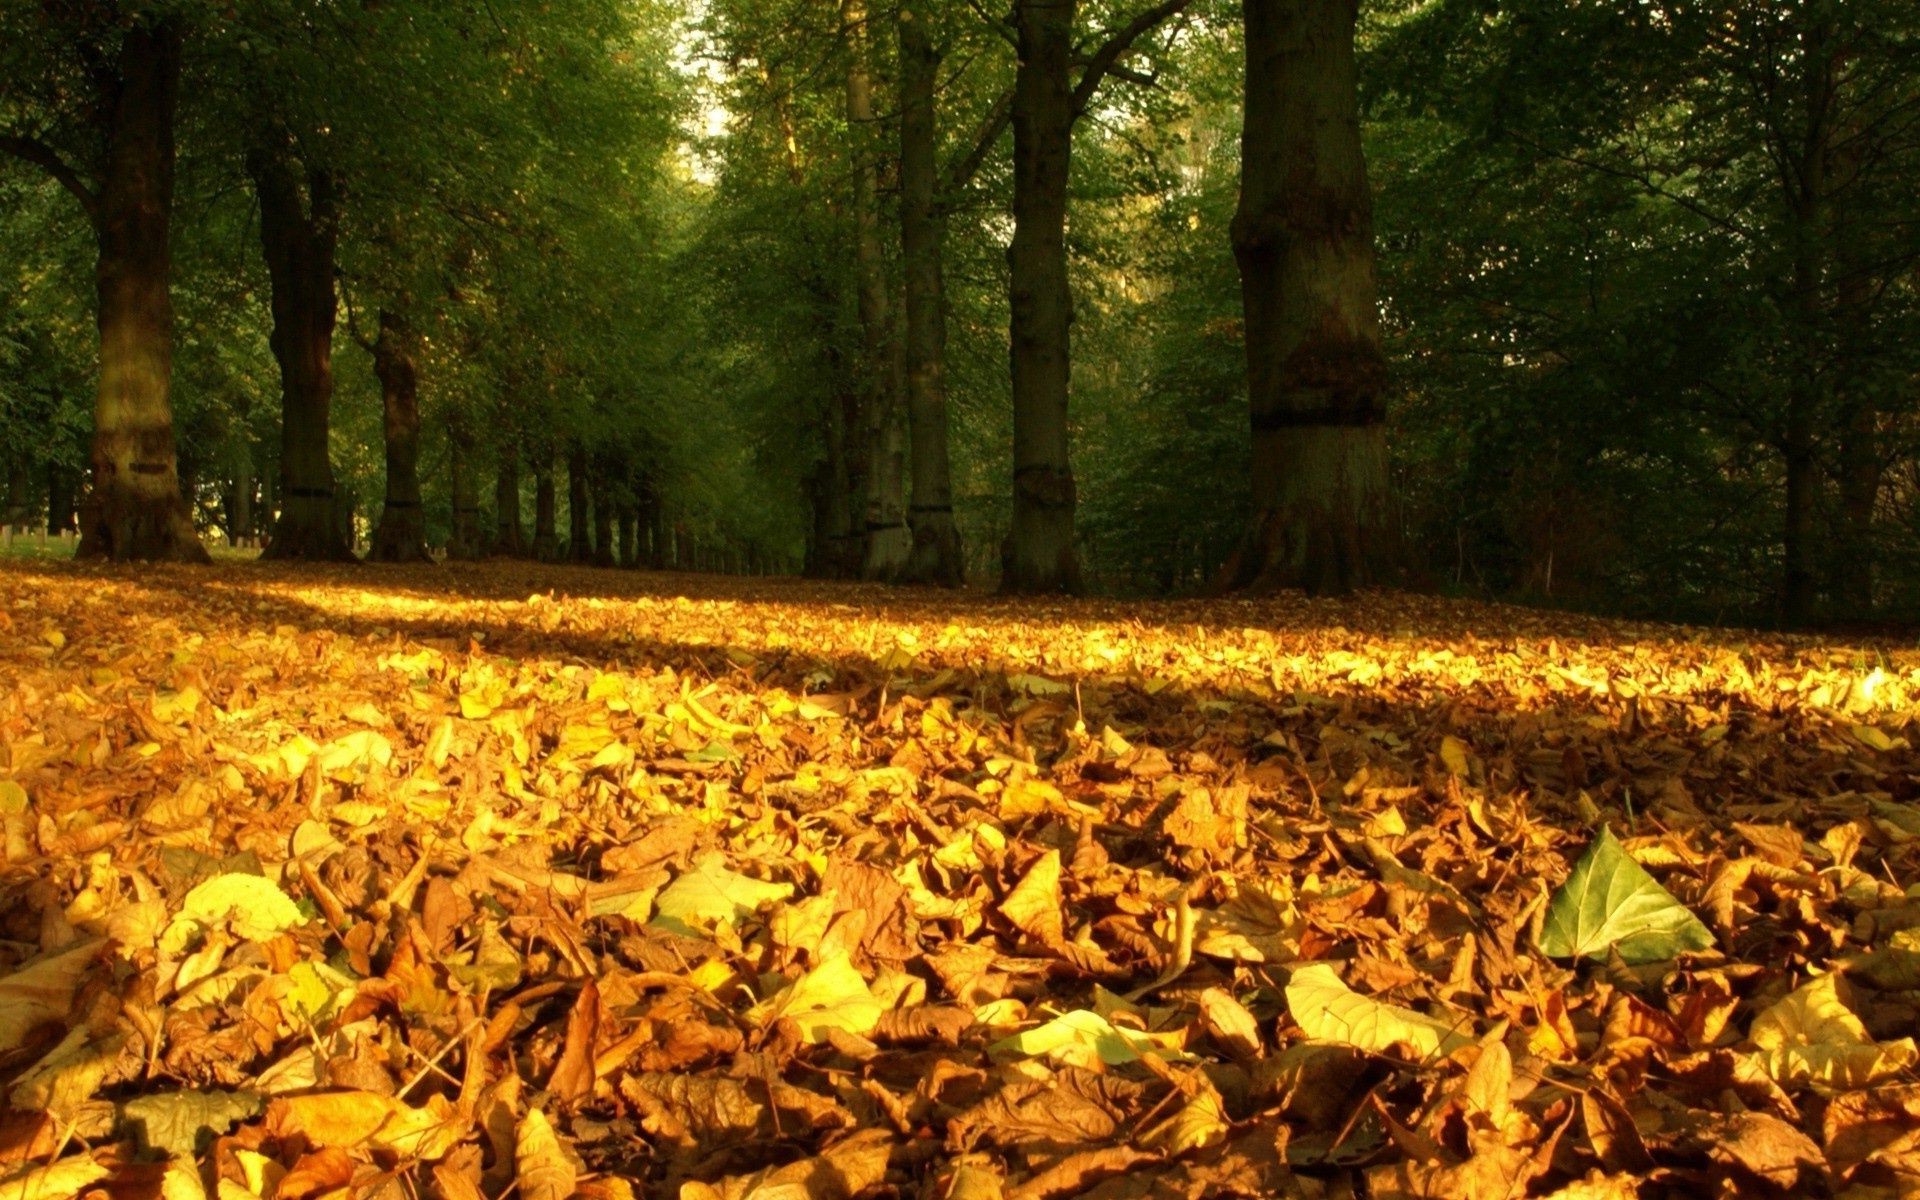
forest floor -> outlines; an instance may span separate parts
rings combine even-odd
[[[536,567],[116,569],[17,560],[0,565],[0,1088],[0,1196],[448,1196],[1017,1200],[1309,1196],[1909,1195],[1920,1182],[1920,720],[1920,653],[1602,621],[1408,596],[1197,603],[1042,602],[793,582]]]

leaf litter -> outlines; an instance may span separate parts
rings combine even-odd
[[[1913,748],[1920,654],[1803,639],[1743,637],[1400,596],[1156,604],[1016,602],[791,582],[624,575],[512,564],[427,570],[10,568],[0,574],[0,1089],[0,1197],[618,1197],[757,1200],[1503,1196],[1906,1195],[1920,1187],[1920,762]]]

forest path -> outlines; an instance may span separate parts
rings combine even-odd
[[[0,566],[0,915],[0,1082],[22,1115],[0,1124],[0,1168],[56,1192],[162,1172],[128,1147],[170,1149],[177,1183],[198,1164],[260,1194],[313,1195],[399,1170],[450,1195],[660,1194],[739,1197],[782,1183],[818,1200],[936,1179],[942,1196],[1317,1194],[1362,1171],[1376,1194],[1483,1194],[1481,1180],[1608,1178],[1824,1187],[1889,1145],[1920,1123],[1920,1091],[1886,1083],[1912,1066],[1920,993],[1919,752],[1920,653],[1606,621],[1391,594],[1344,601],[1042,602],[799,582],[540,567],[126,569],[17,562]],[[1716,944],[1677,963],[1567,962],[1537,948],[1547,900],[1607,824],[1660,886],[1602,854],[1591,878],[1639,891],[1640,917],[1694,913]],[[1584,931],[1626,938],[1635,915],[1599,898]]]

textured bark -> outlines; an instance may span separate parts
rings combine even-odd
[[[636,507],[630,503],[623,503],[617,509],[618,540],[618,565],[625,569],[635,569],[640,566],[639,553],[639,519]]]
[[[57,535],[75,530],[75,481],[71,472],[65,467],[57,463],[50,463],[47,468],[47,528],[50,534]]]
[[[98,107],[107,149],[98,190],[91,205],[98,247],[96,274],[100,355],[89,491],[83,503],[78,556],[131,560],[211,561],[196,533],[180,486],[170,399],[173,317],[170,295],[170,228],[174,167],[174,122],[182,47],[180,29],[164,19],[136,23],[123,37],[113,78]]]
[[[588,457],[584,448],[577,443],[569,449],[568,461],[569,505],[569,537],[567,549],[567,560],[578,563],[590,562],[592,555],[590,530]]]
[[[553,454],[551,448],[543,445],[536,453],[534,463],[536,508],[533,547],[533,556],[541,562],[558,562],[562,556],[557,534],[557,500],[554,476]]]
[[[475,561],[485,557],[486,543],[482,528],[478,486],[474,460],[475,443],[464,416],[456,409],[448,423],[449,481],[451,516],[446,558],[452,561]]]
[[[868,64],[867,9],[864,0],[842,0],[842,21],[848,48],[848,67],[845,85],[845,114],[853,146],[852,194],[858,310],[862,333],[860,377],[864,421],[855,434],[864,440],[868,469],[864,495],[856,494],[861,507],[862,554],[859,573],[865,579],[891,581],[903,574],[912,545],[905,512],[905,431],[901,397],[901,360],[889,299],[888,269],[882,244],[872,82]]]
[[[505,557],[523,557],[528,550],[522,525],[519,452],[515,445],[502,445],[499,450],[495,492],[495,525],[492,554]]]
[[[271,287],[270,305],[273,321],[270,343],[279,368],[282,401],[281,510],[263,558],[344,561],[354,558],[349,539],[342,536],[329,445],[331,403],[333,388],[331,353],[336,317],[335,258],[338,230],[337,193],[331,175],[320,169],[299,170],[285,146],[251,152],[247,163],[260,206],[260,235]]]
[[[899,22],[901,85],[900,149],[902,267],[904,278],[904,375],[909,419],[912,499],[909,515],[912,544],[902,581],[956,588],[964,583],[964,552],[953,510],[945,365],[947,331],[943,265],[944,220],[939,207],[936,159],[935,91],[940,58],[919,15],[903,8]]]
[[[379,333],[374,349],[375,371],[382,388],[386,463],[385,501],[368,556],[374,561],[398,563],[434,561],[426,542],[425,520],[418,469],[420,429],[417,370],[418,340],[407,323],[398,313],[383,310],[379,319]]]
[[[603,464],[594,473],[590,495],[592,509],[593,541],[592,563],[600,567],[612,567],[617,565],[615,550],[615,507],[610,488],[605,484],[608,474]]]
[[[255,525],[254,493],[256,485],[252,449],[250,445],[242,443],[233,453],[232,477],[226,498],[224,520],[230,546],[254,535]]]
[[[0,504],[0,525],[25,529],[35,523],[34,482],[34,462],[22,454],[9,460],[5,477],[4,502]]]
[[[1067,269],[1065,234],[1074,111],[1072,75],[1073,37],[1077,0],[1018,0],[1013,11],[1019,54],[1013,111],[1015,232],[1008,253],[1010,272],[1014,490],[1011,527],[1003,551],[1003,591],[1026,594],[1079,591],[1080,575],[1074,542],[1075,484],[1069,461],[1070,328],[1073,316]]]
[[[1242,193],[1231,232],[1242,279],[1253,446],[1252,524],[1226,575],[1231,586],[1259,589],[1298,587],[1339,594],[1390,574],[1399,559],[1383,423],[1385,371],[1376,306],[1371,197],[1361,143],[1354,51],[1357,0],[1248,0],[1244,6],[1247,54]]]

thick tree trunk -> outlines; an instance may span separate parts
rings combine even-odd
[[[495,528],[492,553],[503,557],[523,557],[527,549],[521,520],[520,461],[517,446],[503,443],[499,449],[495,494]]]
[[[643,523],[647,532],[647,551],[646,564],[648,568],[656,571],[668,569],[669,561],[669,531],[664,503],[650,481],[642,490],[642,505]]]
[[[1839,452],[1838,479],[1841,528],[1839,563],[1834,578],[1835,605],[1852,617],[1868,617],[1874,613],[1877,557],[1875,519],[1883,472],[1875,408],[1871,404],[1859,403],[1842,433]]]
[[[282,509],[263,558],[344,561],[354,558],[350,541],[342,536],[329,446],[331,401],[333,388],[331,354],[336,315],[334,259],[338,233],[336,184],[324,169],[306,170],[304,197],[301,175],[283,147],[250,153],[247,165],[259,199],[261,240],[270,281],[273,324],[270,343],[279,367],[282,397]]]
[[[462,414],[457,411],[452,414],[447,426],[451,512],[447,556],[450,561],[477,561],[485,556],[486,542],[482,529],[479,493],[474,466],[474,440]]]
[[[379,316],[379,333],[374,349],[375,373],[382,387],[386,462],[385,504],[368,554],[373,561],[399,563],[434,561],[426,542],[425,518],[418,469],[420,429],[417,371],[417,338],[402,316],[385,310]]]
[[[902,581],[956,588],[964,583],[964,552],[954,517],[949,446],[949,422],[945,375],[946,321],[943,263],[944,222],[937,195],[935,96],[940,57],[930,40],[923,15],[903,9],[899,22],[901,89],[901,235],[905,325],[904,372],[910,430],[912,501],[909,516],[913,544]]]
[[[593,488],[591,496],[593,528],[594,532],[592,561],[595,566],[612,567],[618,565],[615,550],[615,508],[611,489],[604,483],[608,476],[603,464],[595,473],[597,486]]]
[[[543,445],[536,451],[534,464],[536,509],[533,548],[534,557],[540,562],[555,562],[561,560],[561,550],[557,535],[557,500],[554,476],[553,454],[550,447]]]
[[[570,448],[568,457],[569,487],[569,540],[567,550],[567,560],[577,563],[591,562],[592,554],[590,530],[588,460],[585,448],[577,443]]]
[[[1246,96],[1241,199],[1233,224],[1233,244],[1242,279],[1253,447],[1252,526],[1226,573],[1230,586],[1256,588],[1302,587],[1320,593],[1341,593],[1385,577],[1399,561],[1383,419],[1385,374],[1376,303],[1371,198],[1360,134],[1354,47],[1357,0],[1246,0]]]
[[[1817,405],[1813,384],[1798,380],[1790,386],[1782,447],[1785,475],[1782,539],[1783,570],[1782,583],[1782,617],[1788,625],[1802,625],[1811,619],[1816,605],[1817,593],[1814,563],[1815,544],[1814,519],[1819,480],[1814,431],[1814,410]]]
[[[33,491],[34,462],[23,454],[10,459],[7,466],[4,493],[4,503],[0,505],[0,525],[24,529],[36,523]]]
[[[93,212],[98,248],[96,275],[100,356],[89,492],[83,503],[79,556],[126,560],[211,561],[198,538],[179,483],[170,398],[173,321],[170,293],[170,224],[174,167],[174,120],[182,45],[181,31],[168,20],[138,21],[125,35],[119,53],[116,85],[100,105],[106,140],[105,164]]]
[[[254,527],[254,492],[255,484],[251,446],[243,442],[232,452],[232,478],[226,500],[224,517],[229,545],[236,545],[243,539],[252,536]]]
[[[1012,120],[1014,135],[1014,235],[1009,249],[1014,463],[1012,525],[1003,550],[1002,590],[1024,594],[1079,591],[1080,575],[1074,543],[1075,486],[1069,459],[1070,326],[1073,318],[1065,239],[1074,109],[1072,71],[1076,0],[1018,0],[1013,11],[1019,50]]]
[[[860,575],[869,580],[893,580],[903,573],[912,544],[905,516],[904,414],[901,409],[901,362],[890,309],[888,271],[882,244],[872,82],[868,62],[867,11],[865,0],[842,0],[842,21],[848,47],[848,68],[845,85],[845,114],[853,147],[852,196],[859,317],[862,330],[861,386],[864,423],[850,432],[864,441],[868,470],[865,494],[858,494],[862,539]]]
[[[75,489],[73,476],[67,468],[57,463],[49,463],[47,469],[47,529],[50,534],[59,535],[75,529]]]
[[[637,509],[632,502],[620,504],[618,511],[618,565],[626,570],[639,568],[639,521]]]

